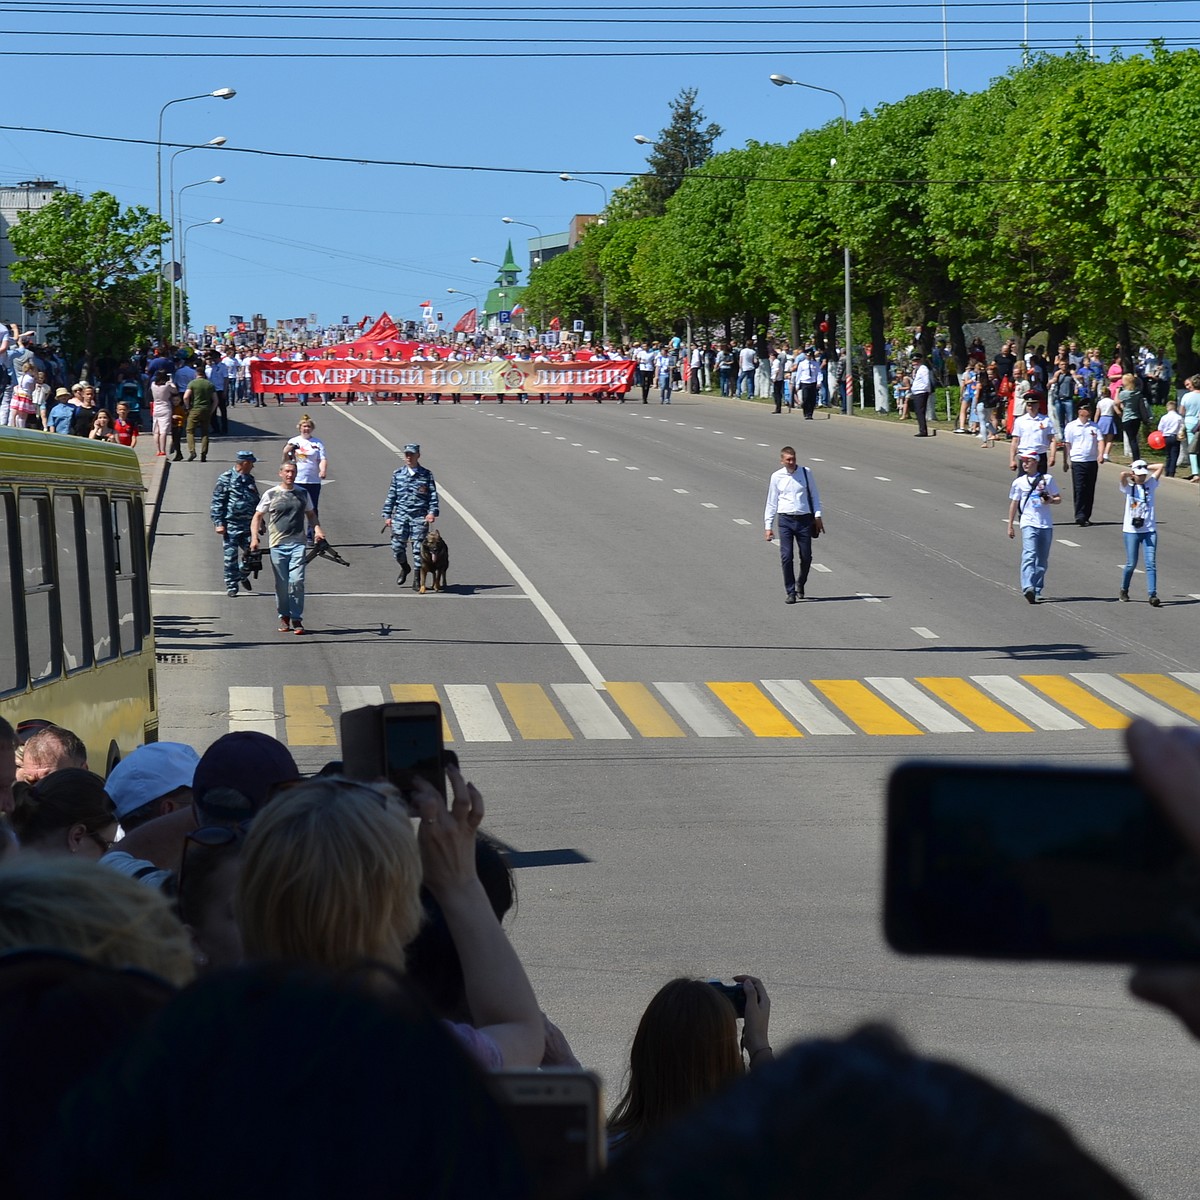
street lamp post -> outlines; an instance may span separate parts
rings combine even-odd
[[[473,293],[463,290],[450,287],[446,288],[447,293],[453,295],[462,295],[471,299],[475,303],[476,321],[476,330],[478,330],[479,322],[478,316],[480,304],[477,296]]]
[[[237,95],[234,88],[223,87],[208,93],[170,100],[161,107],[158,118],[156,144],[156,215],[161,219],[162,202],[161,173],[162,141],[163,122],[166,109],[178,103],[209,98],[228,100]],[[158,321],[157,330],[160,341],[163,330],[162,284],[163,272],[162,242],[159,242],[157,295],[158,303]]]
[[[175,262],[178,244],[175,208],[175,191],[173,185],[174,160],[181,155],[195,149],[208,148],[218,148],[226,144],[227,139],[223,136],[218,136],[205,143],[184,147],[172,154],[169,161],[168,178],[168,188],[170,207],[170,241],[172,266]],[[171,337],[175,337],[176,322],[175,281],[172,277],[171,308]]]
[[[539,244],[538,252],[533,258],[533,267],[540,266],[542,262],[541,252],[543,248],[544,237],[539,227],[531,223],[505,216],[500,219],[506,224],[514,224],[533,229],[538,236]],[[545,333],[545,312],[543,307],[539,313],[539,326],[540,332]]]
[[[843,390],[842,405],[843,412],[848,414],[852,411],[853,369],[851,319],[851,265],[848,245],[843,246],[844,269],[844,307],[845,385]],[[844,97],[835,90],[795,80],[785,74],[771,74],[770,81],[777,86],[798,86],[832,95],[838,99],[842,108],[842,141],[845,148],[848,128],[847,106]]]
[[[605,224],[605,218],[603,214],[609,206],[609,194],[607,189],[601,184],[595,181],[580,178],[564,172],[558,177],[564,182],[579,182],[600,188],[604,197],[604,208],[598,219],[601,224]],[[606,277],[601,270],[602,298],[602,346],[608,343],[608,318]]]
[[[204,227],[210,225],[219,225],[223,223],[223,218],[218,216],[206,221],[187,226],[182,230],[181,239],[181,268],[183,293],[187,294],[187,234],[193,229]],[[180,334],[182,334],[183,316],[181,300],[180,307]],[[173,341],[176,335],[173,330]]]

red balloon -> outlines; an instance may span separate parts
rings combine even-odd
[[[829,324],[825,321],[821,321],[819,327],[820,331],[823,333],[827,333],[829,330]]]
[[[1147,441],[1150,447],[1156,451],[1160,451],[1164,449],[1166,445],[1166,439],[1162,432],[1155,430],[1148,435]]]

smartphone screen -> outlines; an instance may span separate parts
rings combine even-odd
[[[888,944],[903,952],[966,956],[1115,962],[1200,961],[1200,865],[1128,772],[942,763],[908,763],[895,769],[888,785],[884,925]]]
[[[512,1128],[531,1182],[530,1200],[569,1200],[580,1195],[604,1163],[600,1082],[594,1074],[584,1071],[499,1071],[490,1076]]]
[[[443,751],[443,730],[440,704],[421,703],[385,705],[383,712],[383,743],[385,775],[403,792],[410,791],[414,776],[425,779],[444,797],[446,790]]]

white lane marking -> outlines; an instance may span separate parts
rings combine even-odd
[[[663,481],[662,477],[655,477],[651,476],[653,477],[648,477],[649,481],[656,481],[660,482]]]
[[[924,489],[917,488],[913,488],[912,491],[919,494],[925,494],[927,495],[931,493]]]
[[[746,440],[745,437],[735,435],[733,440]]]
[[[381,593],[349,593],[338,591],[325,591],[306,588],[306,598],[337,596],[343,599],[382,599],[404,601],[416,596],[410,588]],[[158,596],[187,597],[222,597],[226,595],[226,591],[199,591],[159,587],[152,589],[151,594]],[[529,601],[531,597],[523,595],[489,595],[479,594],[472,598],[476,600],[514,600]],[[275,600],[273,592],[260,591],[256,593],[244,593],[240,598],[241,602],[260,600]],[[443,593],[442,600],[455,599],[456,593]],[[317,633],[315,628],[309,632]]]
[[[443,689],[465,741],[508,742],[512,739],[501,714],[487,686],[470,684],[460,685],[446,685]]]
[[[757,443],[756,445],[761,448],[768,448],[768,444],[764,443]]]
[[[579,443],[571,443],[572,448],[581,448],[583,444]]]
[[[1200,594],[1189,594],[1188,598],[1194,599],[1196,600],[1200,600]]]
[[[669,423],[669,419],[665,418],[659,418],[660,423]]]
[[[913,632],[926,639],[931,640],[940,640],[940,636],[929,629],[925,627],[911,627]]]
[[[734,523],[745,526],[749,526],[751,523],[749,520],[738,518],[733,519]]]
[[[1083,728],[1082,724],[1055,707],[1020,681],[1009,676],[994,676],[980,675],[971,677],[974,682],[1012,709],[1021,717],[1044,730],[1058,731]]]
[[[702,506],[709,509],[715,509],[719,507],[715,503],[707,502],[702,502]]]
[[[524,422],[517,422],[520,427],[523,427],[527,424]]]
[[[761,680],[762,684],[774,698],[806,732],[811,734],[852,735],[856,732],[826,708],[822,702],[799,680]]]
[[[230,686],[229,690],[229,732],[244,731],[253,731],[267,734],[276,738],[278,734],[274,700],[274,688],[258,686]]]
[[[859,592],[855,594],[861,599],[869,603],[882,603],[881,599],[869,593]]]
[[[815,462],[822,462],[826,461],[822,458],[818,458],[814,457],[809,460]]]
[[[717,435],[723,435],[723,431],[714,430],[710,431]]]
[[[962,502],[955,502],[955,506],[965,509],[974,509],[974,506],[970,504]]]
[[[586,684],[553,684],[553,690],[585,738],[604,740],[629,740],[631,736],[598,692]]]
[[[607,457],[605,461],[614,462],[620,462],[619,458],[615,457]]]
[[[342,685],[337,687],[338,702],[342,713],[364,707],[381,705],[384,701],[382,688],[375,685]]]
[[[686,425],[685,424],[687,423],[680,421],[676,421],[676,425],[681,427]]]
[[[887,677],[868,677],[864,680],[929,732],[946,733],[971,732],[971,727],[954,715],[944,709],[908,679]]]
[[[632,471],[638,471],[641,469],[636,466],[631,466],[627,465],[625,469]]]
[[[604,688],[604,675],[583,649],[563,621],[527,575],[497,541],[472,514],[443,487],[439,489],[439,494],[483,542],[526,594],[589,682],[600,691]],[[342,416],[358,425],[395,454],[397,459],[403,458],[400,449],[385,436],[349,412],[339,409]]]
[[[740,736],[739,730],[715,709],[715,697],[710,705],[706,691],[699,684],[658,682],[654,685],[680,716],[699,737],[731,737]]]
[[[678,494],[690,494],[688,489],[677,488],[673,490]]]
[[[557,437],[556,435],[556,440],[566,440],[566,437],[562,435],[558,435]]]
[[[831,568],[827,565],[813,562],[812,566],[812,570],[822,573],[831,573]]]
[[[1079,548],[1080,544],[1076,542],[1063,538],[1055,539],[1058,544],[1075,548]]]
[[[1130,685],[1109,675],[1100,673],[1072,672],[1073,677],[1130,713],[1162,725],[1176,725],[1188,720],[1180,714],[1157,703]]]
[[[598,450],[593,449],[588,451],[589,454],[599,454]]]
[[[876,480],[885,482],[889,482],[892,480],[888,477],[882,477],[878,476],[873,478],[877,479]]]
[[[848,471],[855,471],[858,469],[851,466],[841,465],[839,468]]]

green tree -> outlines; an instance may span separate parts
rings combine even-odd
[[[121,208],[115,197],[103,191],[86,198],[73,193],[61,193],[41,209],[25,214],[9,233],[17,260],[10,273],[23,287],[27,303],[47,313],[53,321],[68,356],[83,355],[89,370],[96,355],[103,353],[123,355],[154,327],[152,254],[169,232],[167,224],[143,207]]]
[[[713,122],[704,127],[704,113],[696,103],[698,88],[684,88],[670,104],[671,121],[659,134],[647,159],[650,174],[643,179],[645,207],[638,215],[660,215],[665,211],[666,203],[679,188],[690,173],[698,169],[713,154],[713,146],[724,130]]]

